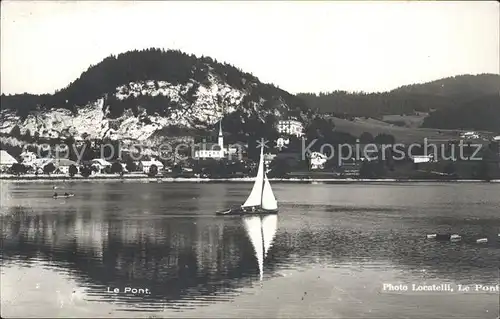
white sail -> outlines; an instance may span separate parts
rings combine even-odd
[[[256,259],[258,264],[260,281],[263,279],[263,274],[264,260],[271,246],[277,231],[277,215],[268,215],[263,217],[259,216],[245,216],[243,219],[245,229],[254,249]]]
[[[251,192],[249,196],[245,202],[242,206],[243,207],[260,206],[262,202],[262,196],[264,173],[263,150],[261,147],[261,151],[259,163],[257,175]]]
[[[258,265],[260,278],[262,281],[263,275],[264,251],[262,232],[262,222],[259,216],[248,216],[243,218],[244,224],[245,229],[254,249],[254,250]]]
[[[264,248],[264,258],[267,257],[267,254],[271,246],[277,231],[277,222],[278,216],[273,214],[274,215],[267,215],[262,218],[262,229]]]
[[[270,184],[268,179],[266,175],[264,175],[264,186],[262,194],[262,208],[266,210],[275,210],[278,208],[276,199],[273,192]]]

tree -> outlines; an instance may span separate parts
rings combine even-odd
[[[69,171],[69,175],[70,177],[74,177],[78,172],[78,168],[73,164],[71,166],[70,164]]]
[[[376,136],[374,140],[376,144],[387,144],[391,145],[395,144],[395,137],[389,134],[381,133]]]
[[[148,176],[153,177],[157,175],[158,173],[158,167],[154,164],[152,165],[151,165],[149,169]]]
[[[83,166],[81,167],[80,168],[80,174],[84,177],[86,178],[90,176],[92,171],[91,167],[87,166]]]
[[[27,167],[22,164],[18,163],[14,163],[11,167],[10,169],[11,173],[19,176],[21,174],[25,174],[27,170]]]
[[[288,160],[284,158],[280,158],[276,157],[269,165],[270,170],[269,175],[269,177],[278,178],[282,178],[286,176],[287,174],[291,172],[291,168]]]
[[[121,174],[123,171],[123,167],[120,162],[115,162],[111,165],[110,172],[113,174]]]
[[[368,132],[364,132],[359,136],[360,143],[365,144],[370,144],[374,142],[374,138],[372,134]]]
[[[49,175],[55,171],[56,169],[55,165],[53,163],[49,163],[47,164],[43,167],[43,171],[44,173]]]
[[[11,130],[10,135],[13,137],[21,137],[21,134],[20,129],[18,125],[15,125]]]
[[[75,152],[75,140],[72,136],[68,136],[70,137],[67,137],[64,143],[67,147],[68,151],[68,158],[71,160],[77,160],[77,156]]]
[[[126,168],[128,172],[132,172],[136,171],[137,167],[137,166],[132,160],[128,160],[126,164]]]
[[[215,168],[216,170],[216,176],[221,178],[225,178],[228,177],[229,173],[229,171],[227,163],[225,160],[219,160]]]
[[[172,167],[172,173],[177,174],[181,174],[182,172],[182,166],[178,163],[176,164]]]
[[[360,168],[360,177],[365,178],[378,178],[383,176],[384,174],[384,163],[381,161],[374,160],[372,161],[363,161]]]

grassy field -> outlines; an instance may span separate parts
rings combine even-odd
[[[335,129],[338,131],[345,132],[358,137],[364,132],[367,132],[375,136],[383,133],[392,135],[396,138],[396,142],[408,144],[413,143],[422,143],[426,137],[429,141],[434,141],[434,142],[451,140],[459,138],[461,130],[449,130],[439,129],[417,128],[402,127],[377,120],[369,118],[368,119],[356,118],[352,121],[347,120],[334,117],[331,117],[335,125]]]
[[[415,115],[387,115],[383,116],[383,121],[389,123],[393,122],[394,123],[404,123],[404,126],[410,128],[418,128],[423,124],[424,120],[427,115],[427,113],[421,113],[423,114]]]

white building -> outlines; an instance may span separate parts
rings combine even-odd
[[[425,163],[434,162],[434,158],[433,155],[415,155],[413,156],[412,157],[413,163],[417,164],[420,163]]]
[[[99,172],[103,172],[105,168],[111,167],[112,164],[109,162],[101,158],[96,158],[98,159],[93,159],[91,162],[91,166],[95,167],[97,168]]]
[[[194,158],[197,159],[205,159],[209,158],[216,159],[220,159],[224,158],[226,154],[230,151],[224,147],[224,140],[222,132],[222,120],[219,126],[218,144],[212,143],[199,143],[195,145]]]
[[[303,136],[303,132],[304,128],[302,123],[298,121],[293,119],[288,119],[290,120],[281,120],[278,122],[277,129],[278,133],[288,135],[293,135],[299,137]]]
[[[264,153],[263,160],[265,165],[268,166],[269,166],[270,163],[275,159],[277,155],[275,154],[270,153],[266,153],[265,155]]]
[[[29,151],[25,151],[20,154],[21,163],[25,164],[34,162],[34,161],[37,157],[35,153]]]
[[[148,161],[139,161],[139,165],[138,166],[139,170],[147,174],[149,173],[151,167],[154,165],[157,167],[158,171],[162,170],[164,167],[164,165],[159,161],[154,158],[150,158],[152,159]]]
[[[479,139],[480,137],[481,136],[477,133],[473,131],[469,131],[461,134],[460,137],[466,139]]]
[[[53,160],[53,162],[56,167],[56,172],[58,173],[65,174],[69,174],[69,167],[73,165],[77,166],[75,162],[71,160],[67,159],[56,159],[58,160]]]
[[[4,150],[0,150],[0,170],[4,171],[5,170],[11,167],[13,164],[18,163],[18,161],[8,153]]]
[[[310,166],[311,170],[323,169],[325,164],[326,163],[328,159],[327,156],[319,152],[312,152],[310,156]]]
[[[285,138],[281,137],[276,140],[276,147],[280,149],[285,148],[289,145],[290,141],[289,138]]]

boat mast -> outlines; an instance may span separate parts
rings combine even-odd
[[[261,146],[261,151],[259,163],[260,165],[260,160],[262,160],[263,170],[262,184],[261,193],[261,209],[263,206],[263,197],[265,182],[265,174],[266,174],[265,170],[265,166],[263,158],[263,143]],[[261,228],[262,230],[262,227]]]

